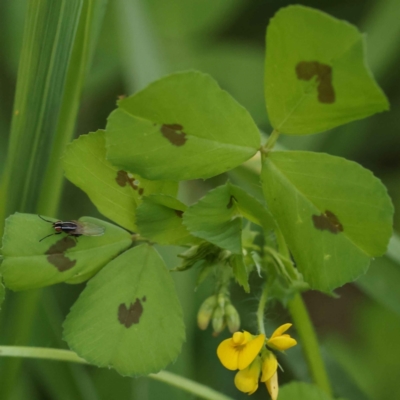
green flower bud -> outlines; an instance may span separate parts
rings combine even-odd
[[[239,314],[234,306],[230,303],[228,303],[225,307],[225,320],[227,325],[230,332],[233,333],[239,330],[240,326],[240,318]]]
[[[203,330],[207,329],[215,308],[217,305],[217,297],[218,296],[214,295],[209,297],[204,301],[200,307],[197,315],[197,319],[198,327]]]
[[[213,330],[214,330],[213,335],[216,336],[223,331],[226,325],[225,322],[225,314],[224,309],[219,306],[217,306],[214,311],[212,318],[212,322]]]

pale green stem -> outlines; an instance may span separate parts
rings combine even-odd
[[[265,335],[264,318],[265,309],[268,297],[267,289],[267,285],[264,285],[264,286],[257,310],[257,320],[259,333]]]
[[[274,129],[268,138],[267,142],[266,143],[261,149],[262,154],[265,155],[270,151],[271,151],[274,146],[275,146],[276,142],[280,135],[280,132]]]
[[[288,307],[292,317],[293,321],[301,340],[305,357],[314,383],[327,393],[327,394],[332,395],[332,390],[321,354],[316,334],[307,310],[300,293],[296,293],[294,299],[289,302]]]
[[[75,353],[71,351],[59,349],[34,347],[4,346],[0,346],[0,357],[13,357],[32,358],[72,362],[83,364],[89,364]],[[160,373],[148,375],[149,378],[163,382],[192,394],[201,398],[211,400],[233,400],[233,399],[214,390],[206,386],[167,371],[160,371]]]

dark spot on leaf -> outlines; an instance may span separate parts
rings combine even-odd
[[[180,146],[184,145],[187,139],[186,138],[186,133],[183,132],[183,126],[182,126],[178,124],[163,124],[160,130],[163,136],[170,141],[170,143],[176,146]]]
[[[320,63],[317,61],[309,61],[311,62],[301,61],[296,66],[296,70],[297,78],[299,79],[309,81],[312,77],[316,76],[318,84],[317,88],[318,94],[318,98],[319,102],[324,103],[330,104],[335,102],[335,93],[334,89],[332,85],[332,67],[328,65]]]
[[[175,214],[180,218],[182,218],[184,212],[180,210],[174,210]]]
[[[47,256],[47,260],[57,268],[61,272],[68,270],[75,266],[77,260],[71,260],[65,255],[65,251],[76,246],[76,241],[70,237],[67,236],[62,239],[58,241],[49,248],[46,252]]]
[[[122,187],[126,186],[128,183],[134,190],[138,190],[138,187],[136,183],[135,184],[135,179],[134,177],[130,177],[128,173],[126,171],[120,170],[117,172],[117,176],[115,179],[118,185]]]
[[[235,197],[232,195],[231,195],[229,200],[229,204],[228,202],[227,207],[228,209],[232,208],[234,199],[236,201],[237,201]]]
[[[140,318],[143,312],[143,307],[141,303],[140,299],[137,298],[134,304],[131,303],[129,309],[128,309],[124,303],[120,304],[118,310],[118,318],[121,324],[128,328],[134,324],[140,323],[139,322]]]
[[[145,302],[146,300],[146,296],[143,296],[142,301]]]
[[[139,195],[143,195],[144,191],[144,188],[140,188],[138,192],[139,192]]]
[[[335,214],[328,210],[326,210],[324,214],[323,212],[320,216],[314,215],[312,217],[315,228],[319,229],[320,230],[327,230],[331,232],[332,233],[336,234],[343,231],[343,226]]]

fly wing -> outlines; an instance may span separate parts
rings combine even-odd
[[[74,222],[75,222],[77,226],[76,230],[75,230],[77,235],[78,234],[88,236],[100,236],[104,234],[105,228],[95,224],[89,222],[73,221]]]

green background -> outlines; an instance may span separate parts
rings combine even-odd
[[[198,69],[209,74],[241,104],[249,110],[260,129],[268,133],[272,130],[266,114],[263,89],[265,28],[269,20],[280,7],[292,3],[287,1],[245,0],[199,0],[192,2],[180,0],[109,1],[80,108],[75,136],[105,128],[107,115],[115,108],[118,96],[131,94],[164,74],[189,69]],[[323,345],[323,351],[336,396],[351,400],[400,398],[398,379],[400,352],[398,336],[400,321],[398,290],[400,279],[399,264],[386,258],[375,260],[366,276],[355,284],[349,284],[337,290],[340,297],[336,299],[314,292],[307,293],[305,298]],[[367,34],[367,58],[372,71],[390,101],[391,111],[333,129],[322,134],[298,137],[290,136],[281,137],[279,143],[290,149],[326,152],[358,162],[384,181],[397,209],[400,202],[400,149],[399,142],[400,83],[398,76],[400,53],[399,0],[312,1],[298,2],[319,9],[335,17],[349,21]],[[31,360],[23,362],[23,369],[12,392],[12,400],[51,400],[176,399],[191,399],[191,395],[145,378],[137,379],[123,378],[114,371],[52,362]],[[199,305],[212,291],[210,281],[194,292],[195,271],[173,275],[183,309],[186,326],[187,341],[177,362],[168,369],[208,385],[237,399],[248,399],[247,395],[239,393],[233,385],[234,374],[224,369],[217,360],[214,350],[227,333],[212,338],[210,329],[204,332],[197,329],[195,317]],[[0,172],[4,168],[26,8],[26,0],[0,2]],[[61,339],[61,323],[85,285],[59,285],[43,289],[29,345],[66,348],[66,344]],[[85,215],[101,218],[96,208],[81,190],[67,181],[58,218],[66,220]],[[281,385],[292,379],[311,380],[299,345],[279,359],[286,372],[280,375]],[[240,287],[234,285],[232,300],[243,318],[243,328],[253,331],[257,294],[257,282],[251,282],[255,288],[254,296],[248,301]],[[200,198],[209,189],[226,181],[227,174],[210,180],[184,183],[180,189],[180,197],[190,204]],[[0,318],[0,344],[16,344],[16,338],[11,336],[7,328],[15,318],[16,296],[8,292]],[[262,190],[249,169],[239,168],[229,175],[234,183],[245,184],[249,192],[257,196]],[[272,332],[274,324],[288,322],[289,314],[277,305],[268,310],[267,332]],[[160,250],[170,268],[176,266],[177,247],[165,247]],[[261,386],[252,399],[266,399],[267,393]],[[394,228],[400,231],[400,217],[396,213]],[[0,360],[0,379],[3,374],[4,360]],[[0,385],[0,399],[5,387]]]

